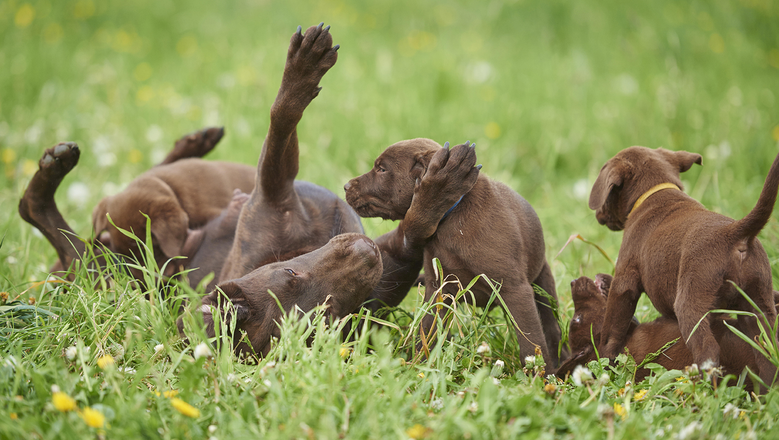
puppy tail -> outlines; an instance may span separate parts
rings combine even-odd
[[[750,213],[742,219],[733,223],[731,227],[736,238],[746,238],[755,237],[767,223],[772,213],[777,196],[779,185],[779,155],[777,155],[769,171],[764,185],[756,205]]]

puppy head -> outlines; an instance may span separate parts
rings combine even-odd
[[[608,289],[611,282],[611,275],[599,274],[594,281],[586,277],[581,277],[571,282],[571,291],[575,309],[569,328],[569,338],[572,352],[577,352],[592,346],[592,341],[599,341],[603,318],[606,308]]]
[[[380,253],[377,246],[368,238],[360,234],[349,233],[334,237],[322,248],[286,261],[274,263],[262,266],[241,278],[220,284],[218,290],[205,297],[201,309],[209,338],[214,336],[213,317],[210,306],[216,306],[227,323],[235,320],[236,336],[245,333],[252,347],[234,338],[235,351],[239,353],[266,353],[271,336],[277,335],[278,329],[276,322],[282,315],[279,303],[285,312],[291,310],[296,306],[306,313],[318,305],[327,305],[327,313],[334,317],[342,317],[358,309],[379,281],[383,270]],[[220,289],[224,295],[220,302]]]
[[[441,147],[438,143],[429,139],[419,138],[399,142],[388,147],[375,161],[371,171],[348,182],[345,186],[346,200],[353,209],[362,217],[378,217],[391,220],[402,220],[410,206],[413,198],[416,182],[426,173],[428,165],[433,156]]]
[[[160,266],[170,257],[180,255],[189,233],[189,217],[179,204],[175,196],[168,186],[161,182],[152,182],[152,184],[131,185],[122,192],[114,196],[104,198],[93,210],[92,220],[95,235],[100,236],[107,232],[110,237],[109,248],[116,253],[129,256],[134,256],[140,260],[142,254],[135,240],[122,233],[118,228],[133,232],[135,236],[142,240],[146,238],[146,218],[143,213],[147,214],[151,221],[151,230],[155,259]],[[107,213],[111,218],[114,224],[109,223]]]
[[[694,164],[701,164],[702,159],[700,155],[683,151],[671,151],[660,148],[655,150],[643,147],[634,146],[621,151],[603,166],[592,189],[589,200],[589,207],[596,211],[596,217],[600,223],[615,231],[622,230],[629,214],[637,200],[648,190],[661,183],[672,183],[683,189],[679,174],[688,170]]]

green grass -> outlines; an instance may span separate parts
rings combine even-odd
[[[682,175],[687,191],[709,208],[736,218],[744,217],[756,201],[779,141],[779,5],[767,0],[687,2],[437,1],[212,2],[208,1],[0,1],[0,207],[0,290],[9,294],[12,307],[1,309],[5,323],[0,332],[0,438],[71,438],[97,435],[76,413],[61,413],[52,406],[52,385],[109,416],[105,437],[226,438],[243,433],[269,438],[462,437],[668,438],[692,428],[689,438],[772,438],[779,413],[779,394],[774,390],[758,400],[735,387],[715,390],[701,381],[676,381],[682,372],[664,372],[618,396],[628,374],[622,368],[600,383],[602,368],[592,365],[596,378],[586,386],[561,384],[549,395],[542,377],[525,373],[500,310],[484,314],[460,306],[454,339],[440,341],[429,362],[409,363],[412,344],[404,343],[420,299],[414,291],[391,319],[399,329],[357,337],[350,356],[343,360],[336,330],[289,321],[276,349],[259,366],[236,363],[226,350],[195,362],[175,331],[176,307],[150,291],[151,301],[123,279],[108,289],[97,289],[82,275],[74,285],[43,283],[56,256],[48,243],[17,215],[16,205],[44,149],[60,141],[77,141],[82,149],[81,162],[63,182],[57,198],[61,211],[77,232],[89,235],[91,207],[158,161],[178,136],[208,125],[225,125],[228,135],[209,158],[256,164],[283,67],[288,39],[297,26],[327,22],[341,48],[337,65],[322,80],[323,91],[308,109],[299,128],[301,151],[300,177],[341,193],[345,181],[368,170],[373,159],[389,143],[417,136],[452,142],[475,141],[483,172],[512,186],[534,205],[545,229],[547,255],[556,278],[563,319],[569,319],[573,309],[568,284],[574,277],[612,271],[613,265],[595,248],[577,240],[563,247],[573,233],[600,246],[613,261],[622,236],[598,225],[585,200],[598,170],[609,157],[630,144],[701,152],[704,164]],[[779,223],[772,219],[760,237],[779,277]],[[190,419],[174,410],[169,399],[152,392],[174,389],[201,414]],[[395,227],[391,222],[365,220],[366,231],[372,238]],[[95,362],[106,353],[116,358],[116,366],[102,371]],[[643,298],[637,313],[643,321],[657,314]],[[625,419],[614,414],[614,403],[629,404]],[[309,348],[300,336],[315,329],[317,335]],[[79,355],[71,362],[62,353],[75,344]],[[650,390],[641,401],[630,400],[637,389]],[[489,354],[476,352],[483,340],[492,348]],[[493,371],[497,359],[506,362],[502,372]],[[37,308],[22,308],[34,297]]]

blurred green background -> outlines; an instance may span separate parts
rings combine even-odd
[[[344,182],[367,171],[384,147],[403,138],[428,137],[440,142],[475,141],[483,172],[513,187],[534,205],[544,226],[548,253],[562,297],[570,305],[569,280],[613,269],[595,249],[577,240],[557,255],[572,234],[580,234],[616,258],[621,236],[598,225],[587,205],[588,192],[602,164],[619,150],[633,144],[701,152],[704,164],[683,175],[687,191],[711,209],[739,219],[754,205],[779,142],[779,3],[767,0],[677,2],[565,1],[237,1],[233,2],[148,0],[112,1],[57,1],[0,1],[0,204],[0,233],[6,237],[0,250],[0,289],[18,295],[33,281],[43,279],[56,255],[42,236],[21,220],[15,209],[44,149],[60,141],[77,141],[82,149],[81,161],[63,183],[57,196],[60,209],[77,232],[89,235],[91,207],[160,160],[179,136],[208,125],[224,125],[228,134],[209,158],[255,164],[268,126],[269,109],[279,86],[289,38],[297,27],[326,22],[340,47],[338,64],[322,80],[323,91],[306,112],[300,126],[300,177],[342,194]],[[773,219],[761,236],[774,265],[779,255],[779,228]],[[364,221],[368,235],[374,237],[394,227],[392,222]]]

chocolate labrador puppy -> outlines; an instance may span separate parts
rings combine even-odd
[[[595,281],[585,277],[581,277],[571,282],[571,290],[575,308],[573,317],[570,323],[569,339],[571,343],[572,356],[563,362],[556,374],[561,377],[571,373],[576,365],[584,365],[597,358],[592,341],[598,342],[603,324],[609,289],[612,279],[610,275],[598,274]],[[660,317],[653,321],[639,324],[636,321],[630,325],[626,349],[639,365],[650,354],[657,352],[668,343],[678,339],[678,341],[666,349],[654,362],[668,369],[680,370],[693,363],[693,356],[683,341],[677,320],[665,317]],[[752,352],[751,347],[723,324],[723,319],[712,319],[713,334],[720,346],[725,347],[722,352],[721,364],[726,374],[740,374],[746,366],[754,372],[758,371]],[[636,381],[642,380],[651,372],[643,367],[636,371]],[[752,381],[747,381],[746,386],[748,390],[752,389]],[[729,320],[731,325],[736,325],[735,320]]]
[[[197,158],[211,151],[223,136],[224,128],[209,128],[182,137],[162,163],[152,169],[130,184],[126,190],[116,196],[104,198],[95,210],[104,214],[95,216],[94,228],[101,244],[115,252],[138,256],[136,244],[108,224],[104,213],[108,207],[117,207],[110,212],[117,225],[133,231],[141,238],[145,237],[146,220],[137,211],[144,210],[156,220],[152,229],[155,255],[160,266],[168,257],[177,255],[190,227],[196,227],[217,216],[230,202],[235,184],[248,190],[253,186],[254,169],[243,165],[201,161]],[[78,239],[57,208],[54,195],[65,176],[76,166],[80,156],[80,148],[74,143],[60,143],[45,151],[39,162],[39,169],[31,180],[19,204],[19,213],[23,219],[41,231],[56,251],[59,258],[52,271],[68,270],[74,260],[80,260],[86,250],[86,245]],[[188,185],[192,180],[192,174],[201,171],[215,178],[215,185],[202,193],[197,185]],[[102,255],[102,247],[87,242],[97,255]],[[186,219],[186,223],[167,222],[167,218]],[[148,188],[161,188],[160,192],[143,193]],[[214,193],[219,194],[214,200],[207,197]],[[134,201],[137,205],[129,206]]]
[[[212,337],[215,333],[213,312],[220,313],[223,320],[234,326],[233,343],[234,349],[238,355],[267,355],[271,347],[271,339],[280,337],[279,319],[295,307],[305,313],[320,305],[327,305],[326,313],[333,318],[340,318],[354,311],[355,307],[363,302],[378,283],[382,273],[381,253],[372,240],[362,234],[346,233],[334,237],[323,247],[288,260],[264,265],[240,278],[219,284],[219,288],[204,298],[198,310],[202,313],[207,335]],[[183,332],[183,321],[179,320],[179,329]]]
[[[507,186],[481,175],[476,178],[472,188],[454,203],[441,207],[439,202],[431,203],[431,209],[449,209],[430,223],[430,238],[424,248],[425,300],[430,301],[439,287],[432,265],[433,257],[440,260],[445,276],[454,275],[460,280],[468,281],[483,273],[501,285],[500,295],[518,326],[517,333],[521,352],[526,355],[533,354],[538,346],[551,369],[557,366],[561,332],[547,300],[534,292],[531,283],[535,283],[556,299],[554,279],[545,258],[544,237],[539,219],[530,204]],[[443,149],[430,139],[413,139],[392,144],[377,158],[371,171],[348,182],[345,187],[347,201],[362,217],[379,217],[392,220],[409,218],[408,211],[415,196],[416,182],[425,175],[434,156]],[[476,306],[485,307],[493,292],[486,282],[480,280],[471,288]],[[401,302],[406,292],[395,295],[375,295],[376,307],[382,304],[394,306]],[[423,318],[422,329],[427,333],[436,320],[430,315]],[[443,293],[452,297],[458,292],[455,285],[446,284]],[[446,190],[439,188],[438,196],[446,196]]]
[[[710,211],[682,191],[680,173],[701,162],[701,155],[682,151],[631,147],[620,152],[603,166],[591,192],[589,203],[599,222],[616,231],[625,229],[614,279],[610,290],[599,348],[602,356],[613,359],[624,347],[628,337],[628,326],[641,293],[646,292],[655,307],[664,317],[677,320],[683,336],[696,364],[701,365],[708,360],[719,366],[726,348],[719,343],[712,328],[712,316],[705,313],[717,308],[764,313],[769,323],[774,323],[776,319],[770,264],[765,251],[756,237],[771,216],[779,184],[779,155],[774,161],[756,206],[746,217],[737,221]],[[756,350],[753,355],[762,380],[769,385],[774,382],[776,367]],[[755,317],[739,316],[739,325],[751,339],[759,335],[759,329]],[[759,310],[755,310],[736,288],[742,289],[755,303]],[[693,328],[702,320],[701,324],[693,333]]]

